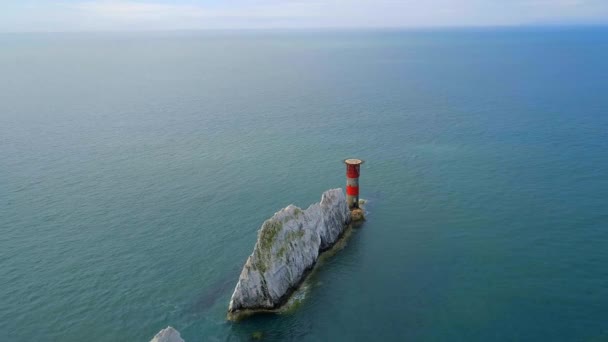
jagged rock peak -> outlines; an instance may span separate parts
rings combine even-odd
[[[179,332],[177,330],[170,326],[166,327],[168,328],[163,329],[153,337],[153,339],[149,342],[185,342],[181,337]]]

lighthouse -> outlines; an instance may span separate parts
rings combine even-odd
[[[346,192],[347,204],[350,210],[359,208],[359,184],[360,166],[365,161],[358,159],[345,159],[344,162],[346,165],[346,174],[347,178],[346,187]]]

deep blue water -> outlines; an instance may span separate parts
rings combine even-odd
[[[188,342],[249,340],[253,332],[262,331],[266,340],[339,341],[401,340],[422,341],[605,341],[608,335],[608,28],[533,28],[441,31],[241,32],[114,34],[0,34],[0,329],[6,341],[146,341],[167,324],[176,327]],[[343,157],[363,157],[361,193],[369,202],[368,222],[351,236],[346,247],[323,265],[310,281],[311,287],[302,306],[293,314],[260,316],[235,324],[225,322],[226,308],[241,267],[253,247],[257,230],[266,218],[290,203],[305,207],[318,200],[324,189],[344,186]]]

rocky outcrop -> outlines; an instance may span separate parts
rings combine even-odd
[[[185,342],[181,337],[179,332],[175,329],[170,326],[168,326],[168,327],[162,330],[154,336],[154,338],[149,342]]]
[[[365,217],[364,210],[360,208],[356,208],[352,210],[351,211],[351,218],[353,222],[360,222],[365,220]]]
[[[243,310],[268,310],[275,309],[284,304],[289,295],[293,292],[312,268],[316,262],[320,253],[329,248],[337,241],[350,221],[350,212],[347,207],[345,195],[341,189],[332,189],[323,193],[320,203],[313,204],[306,211],[291,205],[275,213],[273,217],[265,221],[258,233],[258,237],[253,252],[246,261],[229,304],[229,313],[236,313]]]

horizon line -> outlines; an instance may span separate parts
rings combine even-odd
[[[126,30],[122,29],[112,30],[103,29],[103,30],[94,29],[86,30],[55,30],[8,31],[0,31],[0,34],[36,34],[71,33],[75,34],[82,33],[168,33],[191,32],[296,32],[317,31],[321,32],[338,31],[424,31],[447,30],[501,29],[519,29],[536,28],[557,29],[562,28],[566,29],[571,28],[608,28],[608,23],[532,23],[528,24],[510,24],[488,25],[460,25],[396,26],[335,26],[285,27],[279,27],[257,28],[253,27],[233,28],[202,28],[180,29],[138,29]]]

